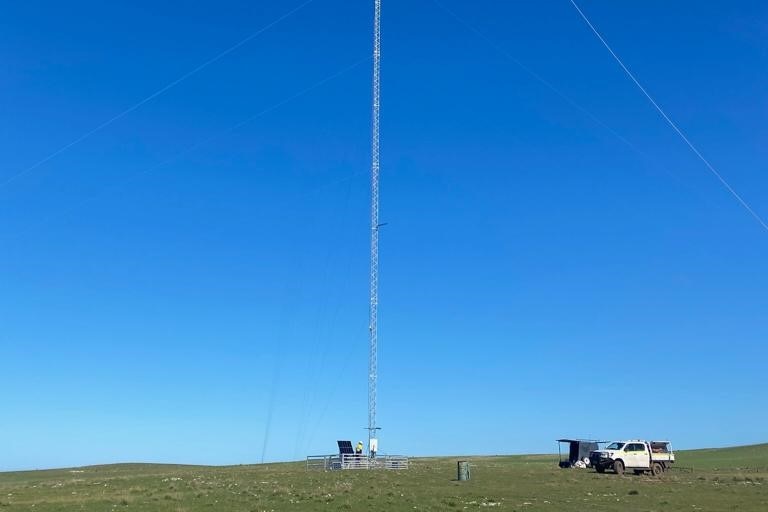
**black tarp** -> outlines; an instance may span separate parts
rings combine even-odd
[[[567,460],[563,460],[561,454],[560,467],[570,467],[578,461],[589,457],[589,452],[599,450],[598,441],[590,440],[566,439],[558,439],[558,443],[568,443],[568,456]]]

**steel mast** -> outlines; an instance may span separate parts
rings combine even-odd
[[[379,184],[380,162],[380,92],[381,0],[374,0],[373,74],[372,137],[371,196],[371,238],[370,271],[369,348],[368,401],[368,415],[369,451],[371,447],[371,441],[376,438],[378,429],[376,419],[377,391],[377,319],[378,297],[378,262],[379,258],[378,239],[380,225],[379,220]]]

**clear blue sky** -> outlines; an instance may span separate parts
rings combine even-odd
[[[429,0],[384,2],[382,222],[381,271],[380,419],[382,451],[415,455],[545,452],[562,436],[670,438],[679,448],[765,442],[766,342],[768,338],[768,233],[746,213],[653,110],[565,0],[534,2],[442,2],[491,41],[483,39]],[[363,439],[367,416],[368,189],[372,2],[317,1],[52,159],[0,187],[0,469],[31,468],[129,461],[227,464],[289,459],[333,451],[335,439]],[[0,16],[0,179],[3,183],[289,11],[301,2],[7,2]],[[582,6],[634,72],[738,192],[764,217],[768,216],[768,7],[763,1],[583,1]],[[598,123],[510,60],[512,56],[604,124]]]

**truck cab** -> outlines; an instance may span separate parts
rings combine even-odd
[[[627,470],[633,471],[637,474],[648,472],[658,476],[671,467],[675,460],[674,454],[669,447],[670,443],[666,441],[648,441],[635,439],[631,440],[612,442],[603,449],[590,452],[590,462],[599,474],[611,469],[617,474],[621,475]]]

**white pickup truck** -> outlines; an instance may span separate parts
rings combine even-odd
[[[670,447],[670,443],[666,441],[627,440],[629,441],[615,442],[611,443],[602,449],[590,452],[590,463],[598,473],[603,473],[608,469],[613,469],[615,473],[620,475],[627,471],[634,471],[637,475],[648,471],[657,476],[671,467],[671,464],[675,462],[675,456]]]

